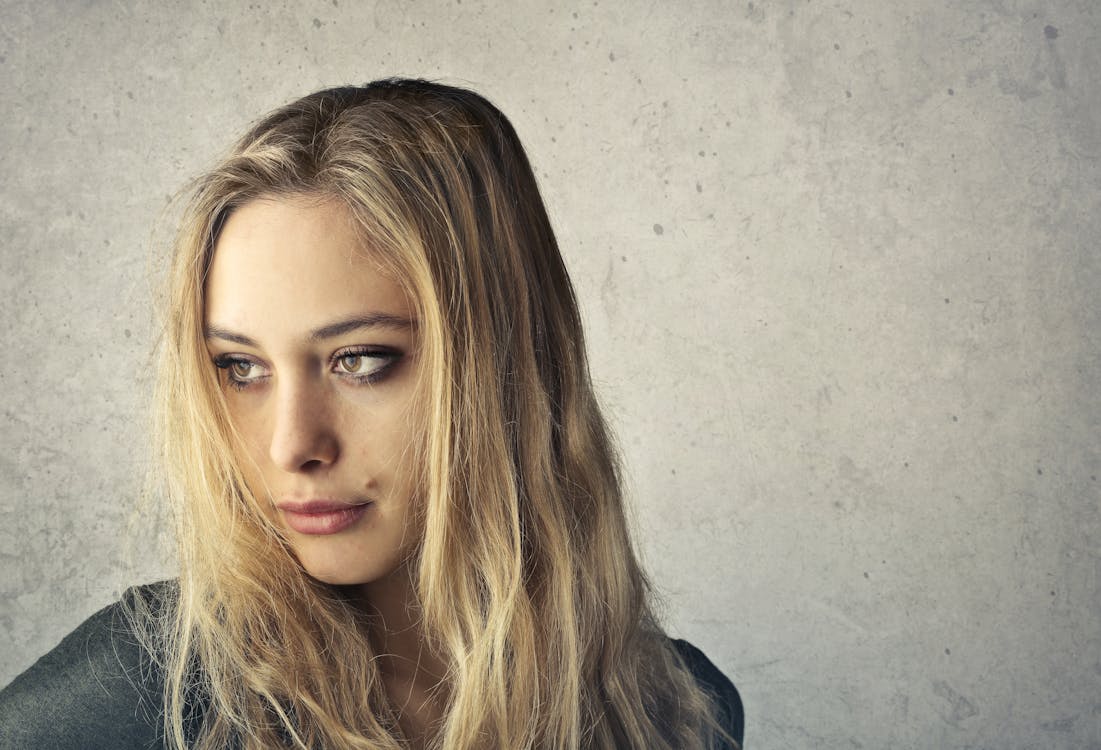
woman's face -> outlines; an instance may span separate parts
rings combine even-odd
[[[208,349],[223,387],[230,419],[245,442],[240,462],[250,488],[282,528],[301,565],[312,577],[334,584],[365,584],[381,579],[397,569],[412,545],[414,483],[408,462],[416,456],[420,434],[411,410],[416,380],[414,323],[409,302],[401,287],[383,273],[356,235],[348,209],[335,199],[277,198],[253,200],[232,213],[219,236],[205,288],[205,332]]]

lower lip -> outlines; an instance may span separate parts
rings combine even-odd
[[[366,512],[371,503],[350,507],[314,513],[282,510],[283,517],[290,528],[298,533],[310,535],[327,535],[339,533],[355,524]]]

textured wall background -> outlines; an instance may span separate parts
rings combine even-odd
[[[0,240],[2,244],[0,500],[0,683],[7,681],[126,585],[171,574],[150,545],[122,543],[145,468],[150,237],[169,196],[211,161],[258,114],[315,88],[397,74],[438,77],[486,92],[514,119],[537,168],[587,315],[594,368],[631,472],[641,551],[667,601],[670,629],[695,641],[736,681],[746,701],[750,748],[1101,748],[1101,253],[1101,6],[1089,0],[686,2],[320,2],[246,3],[20,2],[0,1]]]

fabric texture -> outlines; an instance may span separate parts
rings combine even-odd
[[[150,750],[163,747],[162,710],[163,673],[149,654],[139,645],[125,611],[125,600],[139,597],[144,608],[157,611],[171,602],[176,582],[166,581],[128,589],[123,599],[94,614],[0,692],[0,750]],[[733,684],[696,648],[682,639],[672,642],[698,681],[715,698],[722,711],[721,720],[725,730],[741,743],[744,726],[742,702]]]
[[[720,711],[719,720],[722,727],[742,746],[744,734],[744,711],[740,695],[731,681],[696,647],[684,640],[674,639],[673,644],[699,684],[712,695]],[[727,750],[730,746],[726,742],[719,746],[719,750]]]

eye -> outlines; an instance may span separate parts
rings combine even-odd
[[[227,384],[239,390],[246,388],[267,377],[267,370],[256,362],[233,355],[223,355],[215,358],[214,363],[217,368],[225,372]]]
[[[251,379],[253,371],[257,367],[252,363],[241,360],[237,360],[230,364],[228,368],[229,372],[236,378],[242,380]]]
[[[402,357],[402,353],[389,349],[382,349],[374,347],[341,352],[334,357],[333,369],[337,373],[358,382],[376,382],[385,376],[388,372]]]

